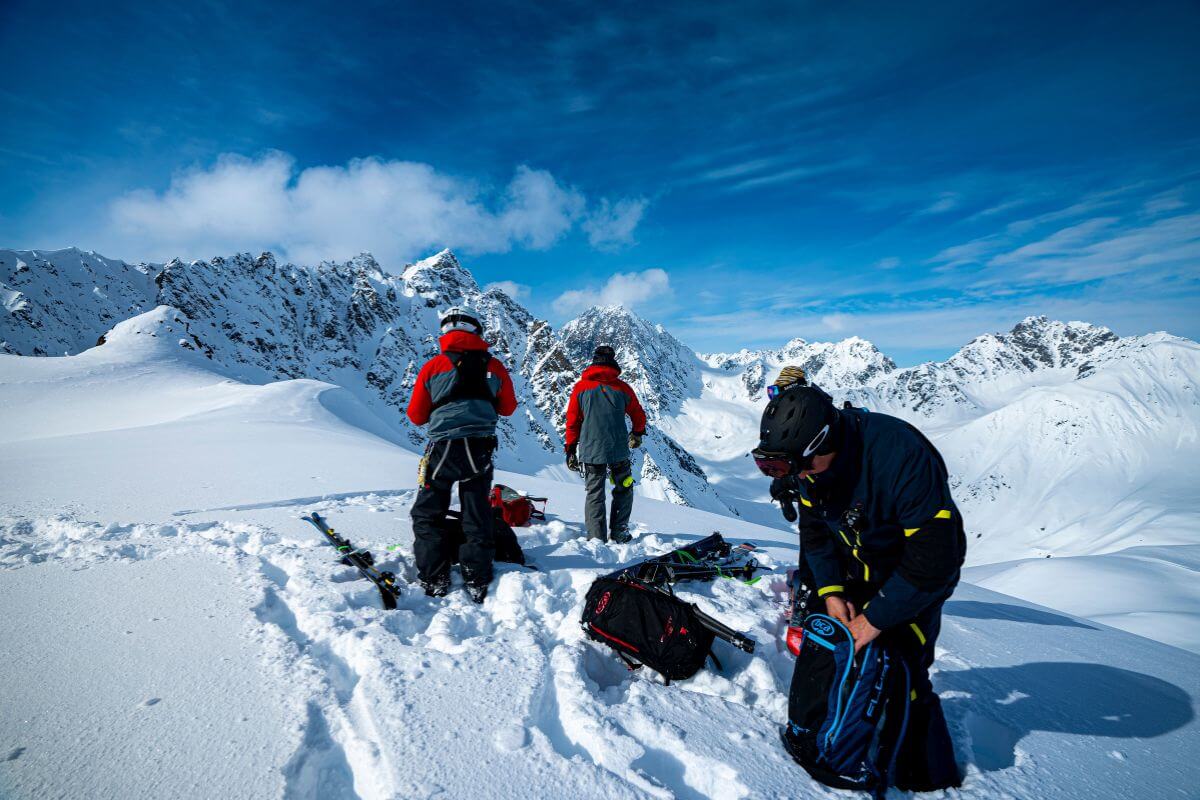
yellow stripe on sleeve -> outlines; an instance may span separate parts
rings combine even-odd
[[[910,627],[913,631],[917,637],[921,645],[925,645],[926,641],[926,637],[916,623],[910,623]]]
[[[819,597],[824,597],[829,594],[837,592],[843,594],[845,590],[843,585],[831,585],[820,588],[818,592]]]
[[[942,509],[935,515],[935,519],[950,519],[952,515],[949,509]]]

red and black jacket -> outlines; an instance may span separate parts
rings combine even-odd
[[[614,464],[629,460],[628,433],[625,422],[626,415],[631,420],[633,434],[643,435],[646,427],[646,416],[632,388],[618,377],[619,368],[603,365],[593,365],[584,370],[580,380],[575,384],[568,405],[565,441],[567,452],[574,450],[580,462],[591,464]]]
[[[517,403],[511,378],[501,362],[488,354],[489,345],[480,336],[464,331],[452,331],[440,337],[439,344],[443,352],[425,364],[418,375],[407,411],[409,419],[416,425],[429,425],[428,435],[432,441],[494,436],[498,415],[509,416],[515,411]]]

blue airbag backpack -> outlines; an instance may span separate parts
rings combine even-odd
[[[909,667],[901,656],[878,639],[866,646],[855,657],[853,638],[847,626],[828,615],[815,613],[804,619],[803,640],[796,662],[789,697],[789,721],[782,731],[783,744],[795,760],[816,780],[831,787],[869,791],[882,799],[895,776],[896,758],[907,729],[911,689]]]

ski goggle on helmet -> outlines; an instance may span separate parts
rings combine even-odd
[[[774,399],[785,391],[796,386],[803,386],[808,384],[806,373],[803,368],[796,366],[785,366],[776,381],[767,387],[766,391],[769,400]]]
[[[817,387],[792,385],[773,398],[764,411],[760,428],[760,443],[751,453],[757,467],[766,475],[773,478],[782,477],[811,469],[814,456],[831,454],[836,446],[840,417],[829,396]]]

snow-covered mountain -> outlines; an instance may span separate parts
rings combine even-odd
[[[151,265],[135,265],[73,248],[51,252],[0,250],[0,296],[5,312],[0,319],[0,353],[31,355],[61,355],[79,352],[96,344],[97,339],[117,323],[153,307],[155,288],[151,279],[158,269]]]
[[[187,343],[212,359],[233,378],[258,382],[306,377],[332,382],[347,388],[420,448],[424,438],[402,414],[421,364],[436,353],[437,310],[465,302],[480,311],[492,349],[509,365],[520,404],[517,415],[501,422],[501,463],[562,475],[562,436],[569,391],[599,340],[618,342],[628,379],[637,387],[653,420],[672,411],[698,386],[695,370],[687,371],[697,357],[666,332],[619,308],[592,309],[558,333],[500,290],[484,291],[449,250],[408,266],[398,275],[385,273],[370,255],[309,267],[278,263],[271,254],[136,266],[71,249],[59,251],[0,251],[0,288],[8,311],[0,320],[0,352],[29,355],[77,353],[94,345],[114,323],[165,305],[180,311],[187,323]],[[636,460],[642,494],[730,514],[693,457],[660,429],[653,428]],[[663,375],[657,363],[679,364]]]
[[[753,520],[770,521],[753,513],[763,496],[763,481],[737,448],[724,443],[752,441],[757,431],[760,386],[788,362],[801,365],[839,400],[904,417],[928,432],[947,458],[955,493],[969,530],[968,564],[981,584],[1079,614],[1096,614],[1106,622],[1185,647],[1200,648],[1200,628],[1194,615],[1180,617],[1182,607],[1200,600],[1193,590],[1200,505],[1195,492],[1195,465],[1200,463],[1200,345],[1163,333],[1122,338],[1099,326],[1029,317],[1008,333],[980,336],[945,361],[896,370],[881,358],[863,358],[864,344],[852,339],[839,345],[858,349],[858,357],[838,359],[839,370],[813,357],[814,346],[792,341],[780,351],[709,355],[704,394],[667,425],[719,483],[718,490]]]

